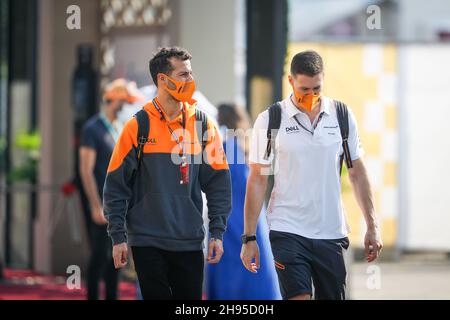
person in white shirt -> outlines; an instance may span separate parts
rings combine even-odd
[[[242,239],[241,261],[250,272],[256,272],[259,267],[259,250],[255,236],[258,217],[262,207],[267,186],[269,168],[274,167],[274,184],[267,211],[267,219],[269,224],[271,245],[281,291],[283,299],[310,299],[313,295],[312,285],[314,284],[314,299],[345,300],[346,274],[344,254],[349,245],[348,235],[349,231],[340,196],[341,190],[340,177],[341,163],[340,158],[343,153],[342,140],[337,114],[335,101],[321,94],[324,77],[323,62],[320,55],[312,50],[297,53],[292,60],[289,81],[294,91],[290,97],[280,102],[281,110],[281,124],[275,139],[274,149],[268,158],[266,153],[269,112],[266,110],[259,115],[254,126],[250,151],[250,171],[247,186],[244,214],[244,232]],[[374,199],[366,169],[362,159],[363,151],[359,139],[356,122],[353,112],[348,107],[348,147],[353,167],[348,169],[355,196],[365,218],[367,229],[364,242],[367,262],[374,261],[379,255],[383,246],[374,206]]]

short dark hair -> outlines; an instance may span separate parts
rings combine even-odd
[[[238,122],[242,119],[241,118],[237,111],[237,106],[233,103],[223,103],[218,106],[218,122],[219,126],[225,125],[228,129],[237,129]]]
[[[149,69],[153,82],[157,87],[157,75],[160,73],[169,74],[173,69],[173,68],[169,59],[174,57],[182,61],[191,60],[192,58],[191,54],[186,50],[182,48],[178,47],[162,47],[164,48],[159,48],[158,52],[154,54],[152,58],[149,62]]]
[[[306,51],[303,51],[295,55],[292,60],[290,70],[292,75],[303,74],[312,77],[322,72],[323,72],[323,61],[321,56],[317,52],[310,50]]]

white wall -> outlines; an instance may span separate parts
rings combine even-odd
[[[239,0],[191,0],[187,1],[180,1],[180,30],[179,28],[180,41],[179,45],[185,48],[193,55],[192,64],[193,69],[198,88],[212,103],[216,105],[221,102],[226,101],[235,101],[237,93],[235,86],[235,44],[236,34],[235,34],[237,10],[236,10]]]
[[[399,103],[400,107],[399,127],[400,131],[400,148],[399,152],[400,160],[400,200],[399,245],[401,249],[407,249],[420,250],[425,249],[450,251],[450,141],[449,137],[450,101],[450,45],[407,45],[400,48],[399,55],[401,85],[399,89],[400,99]]]

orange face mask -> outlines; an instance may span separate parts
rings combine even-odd
[[[163,82],[163,86],[165,89],[175,100],[183,102],[189,102],[191,99],[194,93],[196,88],[194,80],[188,82],[178,81],[177,81],[173,79],[167,75],[163,74],[169,81],[169,85],[164,84]]]
[[[320,98],[321,94],[319,93],[313,93],[303,94],[298,92],[294,89],[293,89],[295,97],[300,106],[305,109],[309,112],[315,107]]]

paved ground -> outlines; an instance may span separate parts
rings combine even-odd
[[[406,300],[413,299],[450,299],[450,259],[445,255],[427,254],[411,255],[403,256],[399,262],[382,262],[374,264],[369,264],[361,262],[353,263],[350,267],[349,287],[351,299],[383,299],[387,300],[396,299]]]
[[[356,262],[348,266],[349,274],[349,298],[357,300],[366,299],[370,300],[415,299],[450,299],[450,260],[445,254],[416,254],[403,256],[396,262],[381,262],[369,264],[362,262]],[[0,299],[30,299],[34,300],[49,299],[85,299],[85,288],[73,291],[67,289],[65,285],[65,279],[60,277],[46,276],[39,275],[29,271],[6,271],[6,279],[0,285]],[[134,283],[124,282],[121,285],[121,299],[135,299],[136,295]]]

